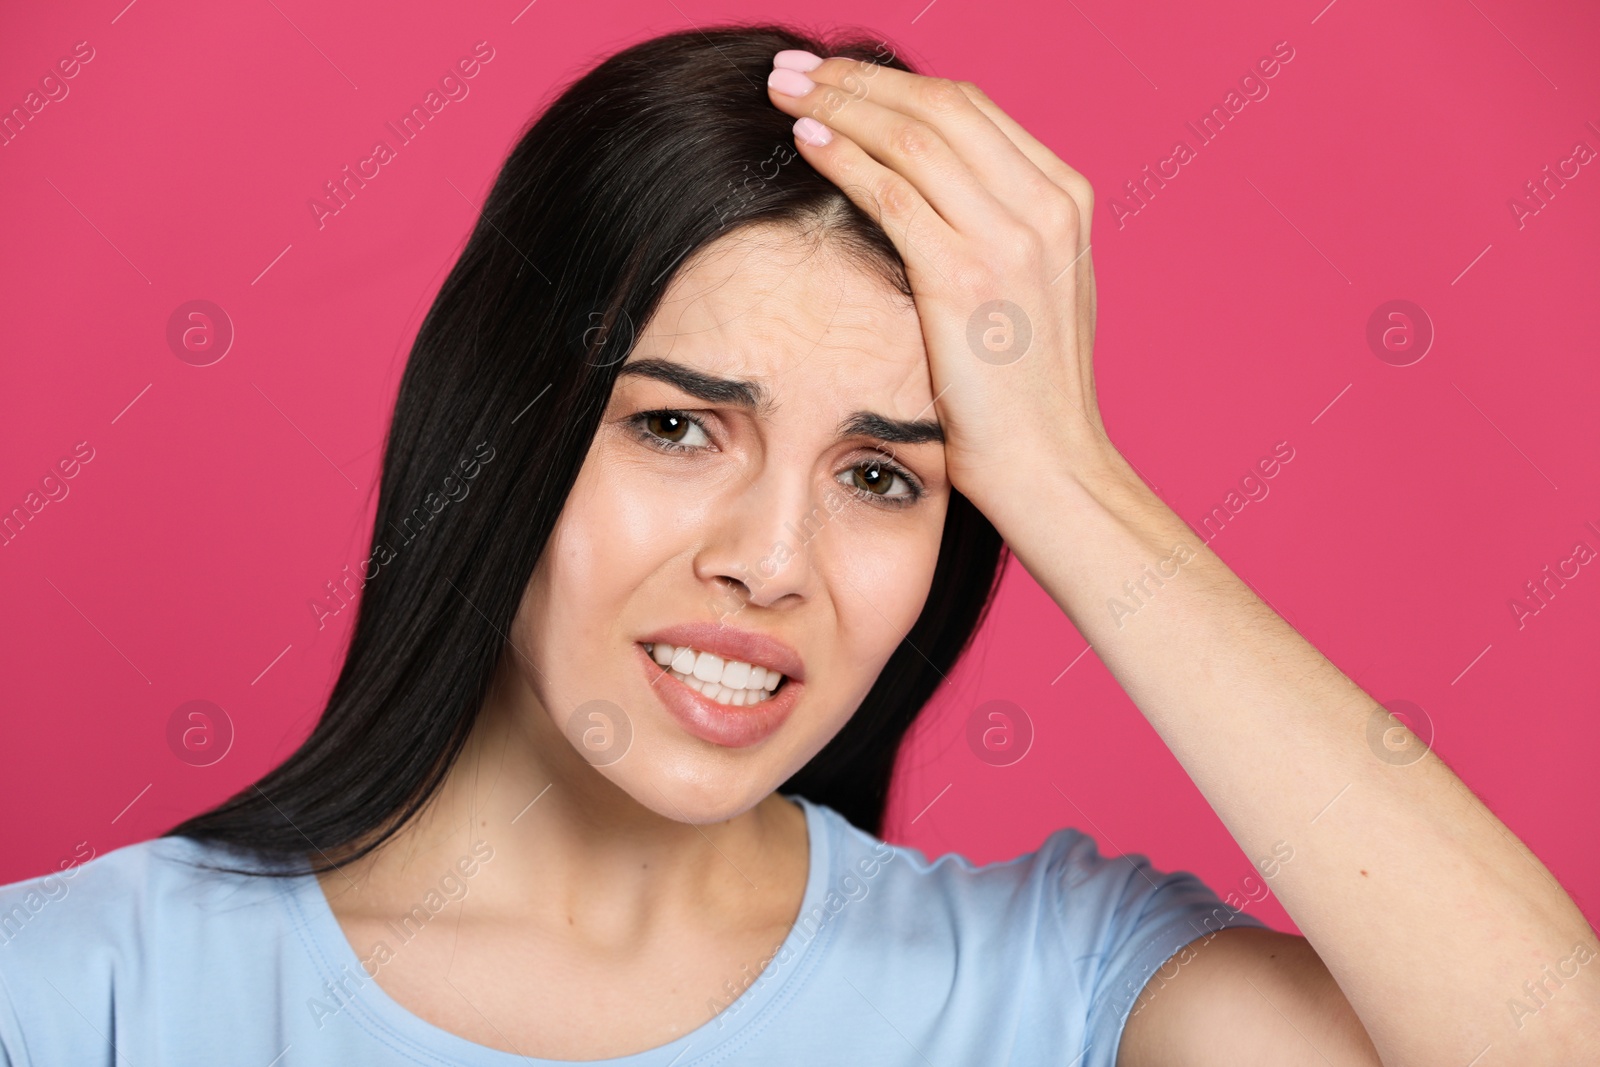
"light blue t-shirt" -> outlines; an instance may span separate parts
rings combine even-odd
[[[977,866],[954,854],[930,862],[920,851],[884,844],[827,807],[795,796],[805,811],[812,859],[799,917],[772,959],[707,999],[706,1023],[668,1044],[635,1055],[586,1062],[593,1067],[703,1067],[726,1064],[1049,1064],[1112,1067],[1126,1016],[1143,985],[1181,948],[1226,926],[1263,924],[1228,907],[1192,874],[1157,872],[1143,856],[1102,858],[1091,838],[1069,828],[1053,832],[1038,850],[1008,862]],[[188,838],[163,838],[126,846],[66,871],[0,888],[0,1066],[19,1067],[179,1067],[225,1063],[253,1067],[372,1064],[484,1067],[556,1064],[489,1048],[432,1025],[402,1008],[370,977],[311,874],[287,880],[207,872],[185,860],[240,861]],[[395,929],[396,935],[425,936],[419,925]]]

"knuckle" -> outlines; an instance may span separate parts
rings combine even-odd
[[[1075,238],[1082,212],[1075,198],[1070,195],[1063,195],[1059,191],[1054,195],[1043,199],[1040,215],[1042,223],[1050,233],[1071,235]]]
[[[928,78],[918,89],[918,102],[927,112],[938,115],[946,115],[970,104],[968,98],[956,82],[947,78]]]
[[[894,148],[901,156],[920,159],[929,155],[939,140],[938,132],[928,123],[918,120],[911,120],[897,125],[892,133],[891,142]]]
[[[963,256],[948,264],[945,272],[958,292],[977,294],[990,294],[998,288],[997,279],[1004,276],[985,260]]]
[[[915,210],[918,195],[911,183],[897,175],[890,175],[883,180],[878,189],[876,198],[880,206],[880,210],[886,217],[901,218],[908,216]]]
[[[1043,255],[1045,244],[1040,234],[1030,226],[1019,226],[1008,230],[999,240],[1000,259],[1008,265],[1028,265],[1038,262]]]

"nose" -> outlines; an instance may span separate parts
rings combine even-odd
[[[825,502],[815,499],[809,470],[778,470],[770,465],[752,478],[732,485],[714,509],[694,564],[696,575],[711,596],[719,620],[750,606],[780,608],[797,605],[811,598],[817,585],[818,537],[831,517]]]

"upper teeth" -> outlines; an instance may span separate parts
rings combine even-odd
[[[644,645],[657,663],[667,668],[682,682],[718,702],[739,706],[753,704],[769,697],[784,677],[781,673],[766,667],[736,660],[727,660],[713,653],[660,642]]]

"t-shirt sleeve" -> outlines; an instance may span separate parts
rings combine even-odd
[[[1261,921],[1226,904],[1196,876],[1186,871],[1167,873],[1155,869],[1143,854],[1102,857],[1093,839],[1077,831],[1061,830],[1047,841],[1049,884],[1058,895],[1056,912],[1083,998],[1088,1005],[1083,1049],[1078,1050],[1080,1067],[1113,1067],[1125,1022],[1141,990],[1160,972],[1159,982],[1176,977],[1180,961],[1162,966],[1190,943],[1201,941],[1190,951],[1203,951],[1203,943],[1223,928],[1245,926],[1266,928]]]

